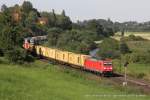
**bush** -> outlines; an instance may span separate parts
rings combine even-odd
[[[120,42],[120,47],[119,47],[121,54],[124,54],[131,53],[131,52],[128,46],[124,40],[122,39]]]
[[[14,48],[10,50],[7,50],[5,53],[6,60],[7,58],[9,62],[12,63],[23,64],[25,62],[30,62],[34,61],[33,57],[29,55],[28,55],[27,51],[23,50],[25,49],[19,48]]]
[[[125,37],[125,40],[128,41],[143,41],[147,39],[141,38],[143,37],[133,35],[129,35],[128,37]]]
[[[115,40],[110,38],[106,38],[108,39],[104,39],[102,43],[99,45],[99,49],[100,49],[98,53],[98,56],[102,58],[118,58],[120,55],[119,49],[119,45],[118,41]]]
[[[137,75],[138,76],[136,77],[141,79],[147,75],[144,73],[140,73]]]
[[[124,56],[124,59],[130,62],[131,63],[144,63],[149,64],[150,62],[150,53],[148,52],[133,52],[135,53],[127,54]]]

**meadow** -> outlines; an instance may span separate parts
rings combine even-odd
[[[80,72],[68,69],[64,69],[59,67],[56,65],[54,65],[47,63],[39,61],[34,62],[34,63],[22,65],[14,65],[5,63],[4,64],[2,60],[0,63],[0,100],[110,100],[108,99],[115,100],[130,100],[134,99],[139,100],[148,100],[150,97],[143,94],[139,91],[131,88],[127,88],[126,90],[123,88],[113,85],[109,82],[108,81],[99,79],[100,80],[93,80],[87,77],[91,76],[91,74],[84,74]]]
[[[127,41],[127,43],[130,49],[134,52],[144,52],[150,50],[150,41]]]
[[[133,35],[142,37],[142,38],[150,40],[150,32],[125,32],[125,36]],[[116,34],[115,32],[115,36],[112,37],[118,40],[120,40],[121,32],[117,32]]]
[[[143,79],[150,81],[150,64],[146,64],[134,63],[130,63],[127,68],[127,74],[131,76],[136,78]],[[114,60],[113,63],[114,61],[113,65],[114,63],[114,71],[120,73],[122,73],[123,75],[124,71],[123,63],[120,67],[120,60]]]

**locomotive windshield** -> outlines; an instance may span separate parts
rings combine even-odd
[[[112,63],[111,62],[107,62],[107,64],[105,61],[104,66],[112,66]]]

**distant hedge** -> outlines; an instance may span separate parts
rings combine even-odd
[[[135,53],[127,54],[125,55],[123,59],[132,63],[141,63],[150,64],[150,52],[133,52]]]
[[[128,37],[124,37],[124,40],[127,41],[145,41],[147,40],[141,37],[142,36],[129,35]]]

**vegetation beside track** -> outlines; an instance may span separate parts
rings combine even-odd
[[[80,72],[73,70],[66,70],[68,69],[63,70],[63,69],[55,65],[50,64],[39,61],[34,62],[34,63],[23,65],[10,65],[5,61],[1,60],[0,69],[0,99],[5,100],[57,100],[67,100],[65,99],[72,100],[85,100],[83,99],[90,100],[98,100],[102,98],[104,100],[109,100],[107,99],[116,100],[124,100],[125,97],[127,99],[125,100],[130,100],[136,98],[138,99],[136,100],[146,100],[150,97],[148,96],[141,96],[137,97],[135,96],[140,94],[140,91],[137,91],[131,88],[127,89],[125,93],[124,88],[118,87],[119,86],[114,86],[109,82],[105,80],[94,80],[90,79],[91,75],[87,73],[88,74],[83,74]]]
[[[129,62],[129,64],[127,69],[128,71],[127,70],[128,75],[130,75],[134,77],[143,79],[150,80],[150,63],[149,65],[150,61],[149,57],[150,53],[149,54],[150,47],[149,49],[150,45],[150,41],[128,41],[126,42],[129,48],[129,49],[133,52],[126,55],[124,57],[123,56],[121,60],[122,64],[122,66],[120,69],[120,59],[117,59],[116,61],[116,59],[112,62],[114,62],[114,69],[118,72],[124,73],[124,69],[123,64],[124,60],[130,61]]]
[[[150,65],[148,64],[133,63],[130,63],[127,68],[127,74],[136,78],[149,80],[150,82]],[[124,69],[123,64],[120,68],[120,60],[114,60],[113,63],[114,61],[113,65],[114,63],[114,71],[120,73],[124,74],[122,73],[124,73]]]

